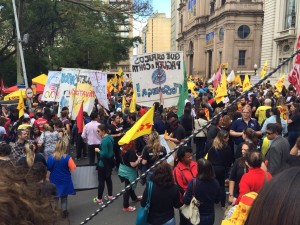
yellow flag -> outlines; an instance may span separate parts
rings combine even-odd
[[[246,74],[245,77],[243,84],[243,92],[244,92],[251,88],[251,85],[250,80],[248,74]]]
[[[227,90],[227,78],[225,72],[223,72],[221,83],[221,87],[219,84],[217,90],[216,89],[216,94],[215,99],[217,103],[217,104],[224,100],[224,97],[228,95]]]
[[[22,94],[22,90],[20,88],[19,90],[19,100],[17,108],[19,111],[19,118],[23,116],[24,114],[24,106],[25,108]]]
[[[122,102],[122,112],[124,112],[126,106],[126,102],[125,95],[123,95]]]
[[[193,81],[188,81],[187,84],[189,90],[190,88],[191,92],[195,98],[199,95],[195,92],[195,90],[194,89],[196,85]]]
[[[118,90],[121,91],[123,87],[122,82],[122,78],[118,78]]]
[[[124,74],[122,68],[120,68],[118,72],[119,77],[122,77]]]
[[[282,92],[283,87],[285,79],[285,75],[286,74],[282,75],[276,83],[275,86],[279,92]]]
[[[153,119],[154,115],[154,106],[152,106],[152,108],[146,113],[135,123],[131,129],[127,131],[123,137],[119,140],[118,144],[120,145],[127,144],[131,141],[141,136],[146,134],[150,134],[152,130]]]
[[[132,98],[130,103],[130,107],[129,108],[131,113],[136,112],[136,91],[134,90]]]
[[[263,67],[261,71],[261,79],[264,78],[267,71],[268,61],[266,60]]]
[[[236,85],[238,85],[242,86],[242,82],[239,74],[236,76],[235,77],[235,81]]]

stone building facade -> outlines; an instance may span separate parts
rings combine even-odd
[[[263,26],[263,0],[181,0],[179,11],[179,21],[178,50],[184,52],[187,73],[203,77],[207,79],[214,74],[221,63],[228,63],[228,70],[233,70],[237,71],[241,74],[249,73],[249,75],[254,75],[254,64],[257,64],[260,68],[261,56],[262,30]]]
[[[178,14],[179,16],[178,9],[180,4],[180,0],[171,0],[171,51],[177,51],[178,49],[177,41],[176,41],[178,37],[178,33],[179,23],[178,24],[179,19]]]
[[[300,4],[299,0],[265,0],[264,9],[264,19],[263,32],[262,43],[261,60],[261,64],[267,60],[269,69],[275,68],[285,59],[292,55],[292,54],[296,49],[296,45],[297,39],[300,34]],[[288,64],[284,65],[274,77],[275,79],[282,74],[287,74],[291,70],[294,60],[291,60]]]

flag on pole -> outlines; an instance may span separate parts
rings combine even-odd
[[[288,75],[288,79],[291,84],[295,87],[298,94],[299,96],[300,94],[300,54],[297,54],[294,65],[291,72]],[[299,34],[298,40],[296,46],[296,50],[300,49],[300,36]]]
[[[19,118],[23,116],[24,114],[24,106],[25,108],[22,94],[22,90],[20,88],[19,90],[19,100],[17,108],[19,111]]]
[[[224,100],[224,97],[228,95],[227,90],[227,80],[225,72],[223,72],[222,80],[221,85],[218,85],[218,87],[216,91],[215,99],[217,104]]]
[[[125,95],[123,95],[122,100],[122,112],[124,112],[126,106],[126,102]]]
[[[215,72],[212,77],[206,82],[208,83],[212,83],[216,75]]]
[[[184,80],[182,85],[182,89],[180,90],[180,94],[178,102],[178,108],[177,113],[178,117],[181,117],[183,114],[185,103],[185,101],[188,97],[188,89],[186,75],[186,68],[184,63],[184,74],[183,72]]]
[[[220,84],[222,73],[222,67],[221,65],[215,76],[213,82],[214,89],[216,90],[219,84]]]
[[[118,80],[118,91],[121,91],[123,89],[122,78],[119,77]]]
[[[134,90],[130,104],[130,107],[129,108],[131,113],[137,112],[136,111],[136,91]]]
[[[238,85],[243,86],[240,75],[238,74],[239,75],[235,76],[235,84]]]
[[[235,74],[233,69],[227,78],[227,82],[229,82],[230,83],[235,81]]]
[[[285,74],[281,76],[276,83],[275,86],[279,92],[282,92],[283,87],[285,79]]]
[[[121,67],[118,72],[119,77],[121,77],[125,74],[124,73],[122,69]]]
[[[244,92],[251,88],[251,85],[250,80],[248,74],[246,74],[245,77],[243,84],[243,92]]]
[[[76,119],[76,124],[78,131],[78,133],[82,133],[83,131],[84,124],[83,109],[83,100],[82,102],[78,112]]]
[[[263,67],[261,71],[261,79],[264,78],[267,71],[268,61],[266,60]]]
[[[152,106],[152,108],[145,113],[133,126],[130,130],[127,131],[123,137],[119,140],[118,144],[121,145],[127,144],[131,141],[136,139],[137,138],[146,134],[150,134],[152,130],[152,127],[154,115],[154,106]]]

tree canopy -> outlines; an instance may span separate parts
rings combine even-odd
[[[127,35],[132,29],[132,20],[149,16],[152,12],[151,0],[109,0],[110,4],[100,1],[64,0],[18,0],[18,7],[21,35],[29,34],[29,40],[27,44],[23,43],[24,54],[27,72],[29,79],[41,73],[50,70],[54,70],[64,67],[76,67],[94,69],[104,69],[108,64],[114,65],[123,60],[127,60],[129,56],[129,50],[133,47],[134,43],[142,41],[139,37],[131,37]],[[16,32],[11,0],[3,0],[0,4],[0,77],[7,79],[7,75],[16,74],[15,58],[16,56]],[[15,83],[16,78],[11,75],[9,83]]]

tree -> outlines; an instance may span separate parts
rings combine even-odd
[[[122,34],[131,30],[130,21],[134,18],[142,18],[152,13],[152,8],[149,0],[134,0],[133,4],[130,0],[110,0],[111,4],[106,4],[100,1],[63,0],[65,1],[51,0],[19,0],[18,2],[21,36],[26,33],[30,34],[29,43],[23,44],[26,67],[33,69],[28,74],[30,80],[30,75],[35,76],[42,72],[47,72],[48,69],[57,69],[61,67],[77,67],[95,69],[102,69],[108,64],[116,65],[119,61],[128,59],[128,52],[135,42],[141,41],[139,37],[126,37]],[[0,14],[0,76],[3,75],[2,67],[6,68],[15,55],[16,35],[11,0],[3,0]]]

